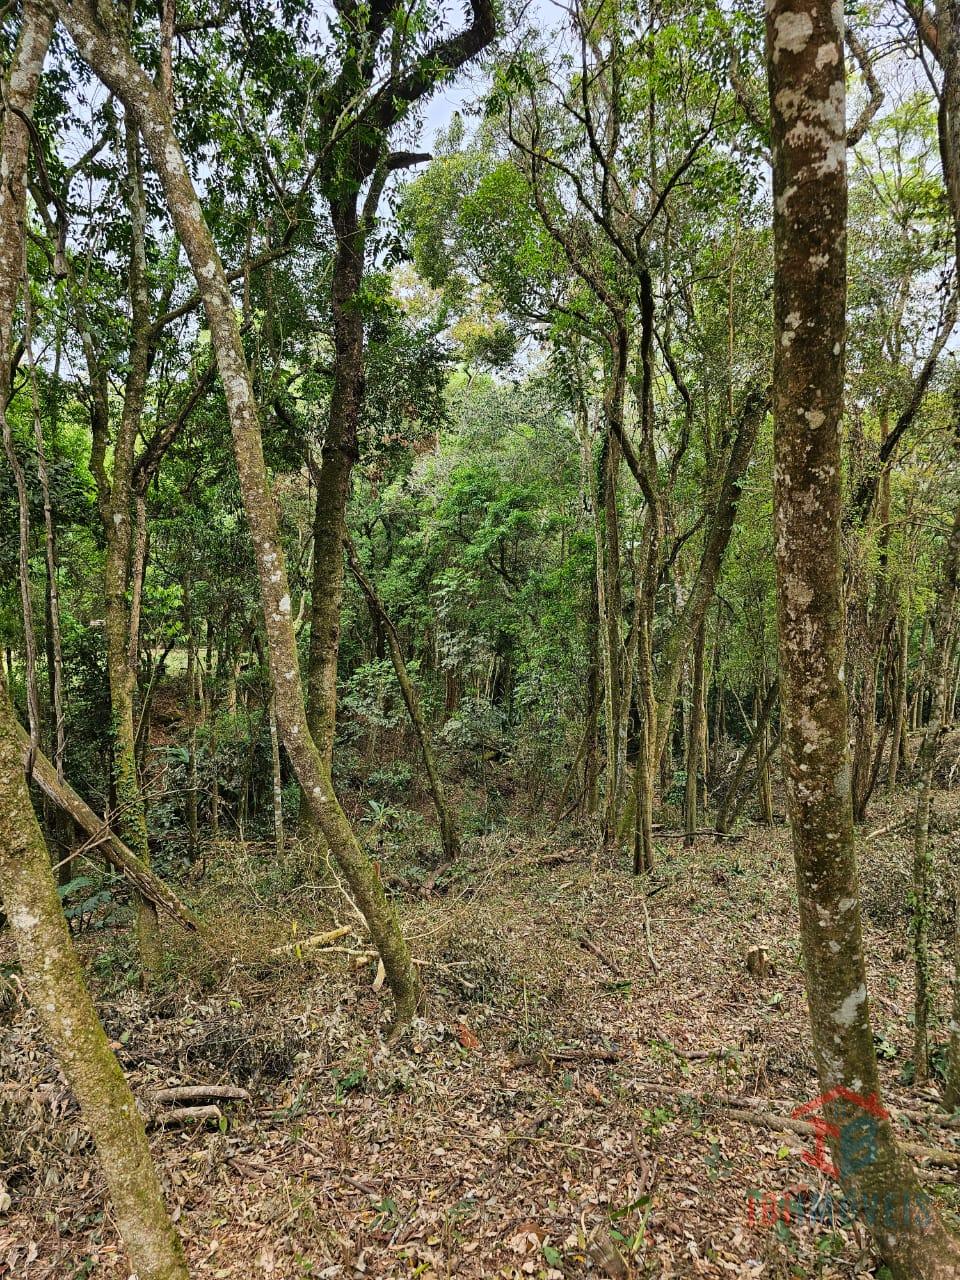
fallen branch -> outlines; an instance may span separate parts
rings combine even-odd
[[[175,1086],[154,1090],[153,1099],[157,1104],[164,1105],[171,1103],[193,1103],[205,1101],[250,1101],[250,1094],[246,1089],[236,1086],[209,1084],[197,1085]]]
[[[651,923],[647,903],[647,895],[641,890],[640,900],[642,912],[647,956],[651,969],[655,975],[659,975],[660,967],[654,955]]]
[[[624,976],[622,971],[617,964],[610,959],[586,934],[578,934],[577,939],[579,945],[597,959],[618,978],[622,980]]]
[[[617,1062],[622,1060],[624,1054],[618,1049],[543,1049],[534,1053],[517,1056],[510,1059],[507,1065],[512,1069],[540,1065],[550,1065],[555,1062],[587,1062],[591,1061],[606,1062]]]
[[[911,819],[898,818],[876,829],[869,833],[864,838],[865,841],[870,841],[882,835],[898,829],[906,825]]]
[[[691,1098],[705,1107],[713,1107],[723,1111],[733,1119],[752,1126],[764,1128],[779,1132],[792,1132],[806,1136],[817,1136],[821,1131],[817,1126],[810,1122],[764,1110],[750,1108],[713,1098],[709,1099],[699,1098],[687,1088],[643,1080],[633,1082],[635,1087],[671,1096]],[[933,1167],[960,1166],[960,1152],[907,1142],[901,1144],[901,1149],[916,1160]]]
[[[215,1105],[173,1108],[159,1111],[150,1116],[149,1120],[150,1126],[165,1128],[174,1126],[178,1127],[193,1124],[204,1124],[210,1122],[220,1123],[223,1118],[220,1108]]]
[[[715,840],[725,840],[732,843],[740,842],[745,839],[745,834],[722,831],[715,828],[699,828],[692,833],[695,837],[703,837]],[[681,839],[691,834],[685,831],[676,829],[664,829],[653,826],[652,831],[654,840],[669,839]]]
[[[810,1136],[815,1136],[822,1131],[813,1123],[770,1112],[749,1110],[718,1103],[732,1118],[757,1127],[762,1127],[778,1131],[784,1130]],[[960,1165],[960,1152],[913,1143],[902,1143],[902,1149],[916,1160],[936,1167]]]
[[[296,953],[319,947],[323,947],[344,937],[353,932],[354,926],[341,926],[326,932],[310,936],[273,949],[270,954],[276,956]]]
[[[67,783],[59,780],[54,766],[40,750],[32,748],[28,734],[18,723],[15,731],[22,747],[25,767],[32,767],[31,777],[51,801],[70,816],[79,828],[91,838],[91,846],[101,846],[107,859],[142,895],[184,927],[199,934],[202,940],[209,946],[200,920],[154,872],[132,851]]]

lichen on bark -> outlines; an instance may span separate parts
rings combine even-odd
[[[774,0],[767,8],[767,62],[772,124],[775,264],[774,299],[775,542],[785,778],[795,857],[801,933],[813,1046],[824,1095],[843,1087],[861,1096],[880,1095],[862,943],[848,750],[848,718],[844,677],[844,621],[840,550],[841,482],[840,430],[843,410],[846,289],[846,147],[844,85],[842,8],[822,0]],[[898,1147],[888,1119],[876,1121],[875,1158],[860,1169],[838,1162],[844,1191],[854,1204],[889,1203],[909,1207],[894,1223],[866,1214],[875,1245],[894,1277],[956,1277],[960,1263],[958,1242],[942,1225]],[[838,1113],[838,1101],[827,1103],[828,1118]]]

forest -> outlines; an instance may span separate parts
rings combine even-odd
[[[949,1280],[960,1265],[960,0],[404,0],[8,0],[0,10],[0,1272],[2,1280],[398,1277],[425,1280],[723,1277]]]

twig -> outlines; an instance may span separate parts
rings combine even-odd
[[[870,841],[882,835],[906,825],[909,819],[898,818],[885,825],[880,827],[869,833],[864,837],[865,841]]]
[[[595,957],[604,965],[619,979],[624,977],[622,970],[585,934],[578,934],[577,939],[579,945]]]

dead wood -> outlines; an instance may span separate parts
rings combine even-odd
[[[153,1114],[148,1121],[151,1127],[163,1128],[205,1124],[211,1122],[219,1124],[223,1118],[223,1114],[217,1105],[206,1105],[164,1109]]]
[[[328,931],[292,941],[293,942],[274,948],[270,954],[276,956],[298,954],[306,950],[325,946],[346,936],[355,930],[353,926],[341,926]]]
[[[153,1101],[161,1106],[173,1103],[193,1103],[207,1101],[250,1101],[250,1094],[246,1089],[237,1086],[209,1084],[174,1086],[154,1090]]]

